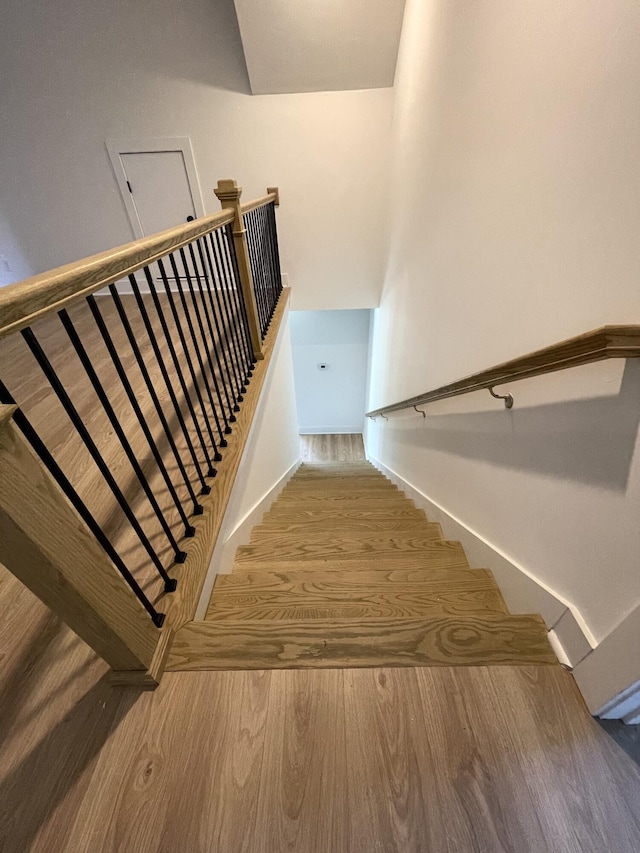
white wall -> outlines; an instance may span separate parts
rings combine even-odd
[[[230,572],[237,547],[248,541],[251,529],[268,509],[300,462],[300,446],[298,433],[289,326],[289,311],[282,320],[276,347],[229,500],[195,619],[204,618],[216,574]]]
[[[212,190],[219,178],[233,177],[243,186],[245,199],[263,195],[267,186],[280,186],[282,203],[278,213],[283,269],[289,276],[294,308],[357,308],[377,305],[382,278],[383,254],[383,206],[392,104],[392,89],[251,97],[232,0],[120,0],[114,4],[92,0],[28,1],[6,5],[0,29],[0,116],[0,219],[5,219],[14,239],[8,240],[0,230],[0,254],[8,257],[16,281],[27,270],[38,272],[133,239],[105,147],[106,138],[190,136],[207,213],[220,209]]]
[[[380,309],[374,323],[371,408],[431,389],[489,366],[608,323],[640,323],[640,112],[638,108],[640,5],[634,0],[473,0],[408,0],[396,85],[391,246]],[[640,363],[629,361],[586,367],[512,385],[516,406],[510,414],[486,392],[432,405],[426,421],[414,413],[371,425],[367,450],[568,603],[593,644],[604,639],[640,600]]]
[[[291,316],[291,334],[299,429],[302,434],[362,433],[363,429],[366,394],[370,316],[370,310],[294,311]],[[318,364],[327,364],[326,370],[319,369]]]

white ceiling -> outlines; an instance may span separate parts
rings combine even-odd
[[[253,94],[265,94],[359,89],[389,87],[393,85],[405,0],[234,0]]]

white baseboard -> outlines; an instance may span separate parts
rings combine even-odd
[[[590,653],[593,646],[582,628],[580,615],[575,615],[569,604],[493,545],[402,477],[379,461],[367,454],[369,461],[413,500],[417,507],[423,509],[431,521],[440,523],[446,538],[461,542],[471,565],[477,568],[489,568],[493,573],[511,613],[540,613],[550,631],[550,640],[561,662],[574,667]]]
[[[210,565],[197,609],[194,617],[195,621],[204,619],[216,576],[220,574],[227,574],[231,572],[237,548],[241,545],[248,544],[253,526],[259,522],[279,495],[283,488],[299,467],[301,460],[297,460],[291,467],[252,508],[240,521],[228,535],[219,535],[212,557]]]
[[[326,426],[310,427],[299,427],[299,435],[317,435],[350,434],[363,434],[363,424],[345,427]]]

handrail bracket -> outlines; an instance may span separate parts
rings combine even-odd
[[[514,404],[514,399],[512,394],[508,393],[504,395],[497,394],[493,389],[493,387],[489,387],[488,389],[492,397],[503,400],[506,409],[511,409]]]

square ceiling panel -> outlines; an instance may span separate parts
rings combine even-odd
[[[362,89],[393,86],[405,0],[235,0],[235,4],[249,77],[253,94],[265,94]]]

